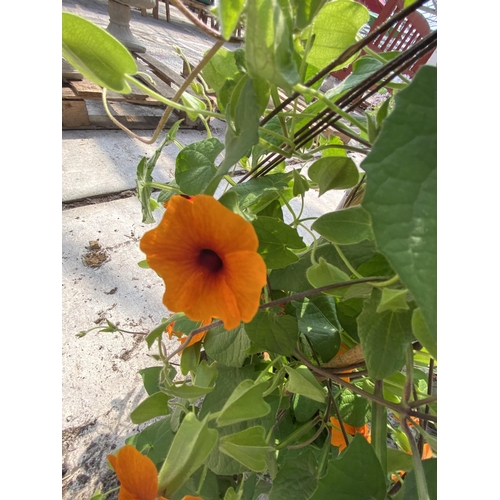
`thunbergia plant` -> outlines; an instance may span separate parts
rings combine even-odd
[[[435,31],[413,51],[378,54],[369,50],[359,30],[369,21],[369,12],[362,4],[349,0],[220,0],[216,11],[221,27],[214,44],[171,101],[137,79],[136,59],[112,36],[81,17],[63,13],[63,56],[83,74],[106,89],[126,94],[135,85],[168,106],[161,123],[149,143],[157,141],[173,108],[205,123],[208,138],[184,147],[175,139],[179,121],[168,131],[152,158],[143,158],[137,167],[137,194],[142,206],[142,221],[153,225],[139,243],[146,257],[139,264],[164,282],[165,317],[145,339],[156,363],[141,370],[147,396],[129,416],[134,424],[151,423],[108,459],[120,482],[119,499],[256,499],[263,493],[271,500],[376,499],[436,499],[437,443],[437,398],[432,389],[437,360],[436,222],[436,67],[423,66],[410,81],[401,70],[437,44]],[[166,185],[153,181],[154,166],[164,146],[172,142],[179,146],[173,182]],[[318,217],[305,217],[306,199],[332,190],[347,191],[343,204]],[[353,64],[350,76],[324,94],[318,89],[329,72]],[[228,122],[224,144],[210,135],[209,117],[218,117]],[[242,22],[245,42],[234,52],[222,47]],[[163,339],[179,337],[179,348],[167,353]],[[364,105],[369,94],[379,96],[378,105]],[[180,353],[180,375],[169,362]],[[418,0],[404,9],[403,16],[423,3]],[[353,152],[364,157],[358,167],[349,154]],[[120,331],[110,321],[102,331]],[[102,499],[108,494],[97,491],[93,499]],[[186,9],[178,0],[171,0],[185,13]],[[189,85],[196,96],[184,93]]]

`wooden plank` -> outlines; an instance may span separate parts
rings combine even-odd
[[[96,84],[86,79],[81,80],[83,81],[76,81],[70,82],[70,86],[75,92],[78,96],[88,98],[101,98],[102,94],[102,89]]]
[[[185,80],[182,76],[176,73],[164,64],[157,60],[153,57],[146,53],[137,53],[137,57],[148,63],[150,67],[157,76],[169,85],[175,84],[177,87],[181,87]],[[187,92],[193,93],[189,88]]]
[[[62,89],[62,99],[65,100],[82,100],[82,98],[77,95],[71,87],[63,86]]]
[[[86,106],[83,100],[74,101],[76,100],[66,100],[62,102],[62,125],[63,129],[67,128],[82,127],[88,127],[90,124],[90,122]]]
[[[157,85],[152,87],[147,78],[137,75],[137,78],[155,91],[168,99],[172,99],[176,93],[173,88],[162,80],[155,74],[150,72],[150,67],[141,62],[142,61],[137,60],[136,62],[138,66],[138,70],[148,74],[155,83]]]

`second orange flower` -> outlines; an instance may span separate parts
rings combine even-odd
[[[165,283],[164,304],[171,312],[183,312],[194,321],[210,322],[213,317],[220,318],[228,330],[237,327],[241,321],[250,322],[258,310],[262,288],[266,283],[266,267],[262,258],[257,252],[259,241],[251,224],[225,207],[211,196],[199,195],[188,197],[177,195],[169,200],[167,209],[158,227],[144,234],[139,247],[145,253],[148,265],[161,276]]]

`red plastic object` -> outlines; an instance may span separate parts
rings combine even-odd
[[[369,48],[378,53],[396,51],[404,51],[417,42],[429,34],[431,30],[427,21],[423,15],[418,12],[413,12],[399,22],[387,31],[381,34],[368,45]],[[391,17],[404,8],[404,0],[387,0],[379,15],[371,27],[369,33],[371,33]],[[406,76],[413,77],[418,69],[429,59],[432,53],[429,53],[418,60],[415,64],[403,71]],[[340,70],[332,72],[332,76],[341,80],[345,79],[352,72],[352,65]],[[378,3],[378,0],[364,0],[360,2],[366,5],[373,2]]]

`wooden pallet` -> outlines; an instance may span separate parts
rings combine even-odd
[[[115,129],[120,128],[111,121],[105,112],[97,115],[89,114],[87,105],[89,101],[102,100],[102,88],[86,79],[63,60],[62,97],[62,130],[79,129]],[[165,105],[150,97],[138,88],[133,87],[131,93],[125,95],[107,91],[107,101],[114,109],[119,108],[119,102],[138,105],[131,113],[130,107],[123,113],[118,113],[115,117],[120,123],[131,129],[155,129],[161,117],[161,113],[157,113],[158,117],[144,111],[152,108],[165,109]],[[169,68],[164,64],[147,54],[134,54],[139,70],[148,74],[156,85],[152,85],[146,77],[136,76],[143,83],[167,99],[172,99],[178,88],[184,83],[185,78]],[[184,118],[180,128],[191,128],[200,129],[204,128],[200,120],[193,121],[184,113],[175,110],[166,125],[168,129],[176,120]]]

